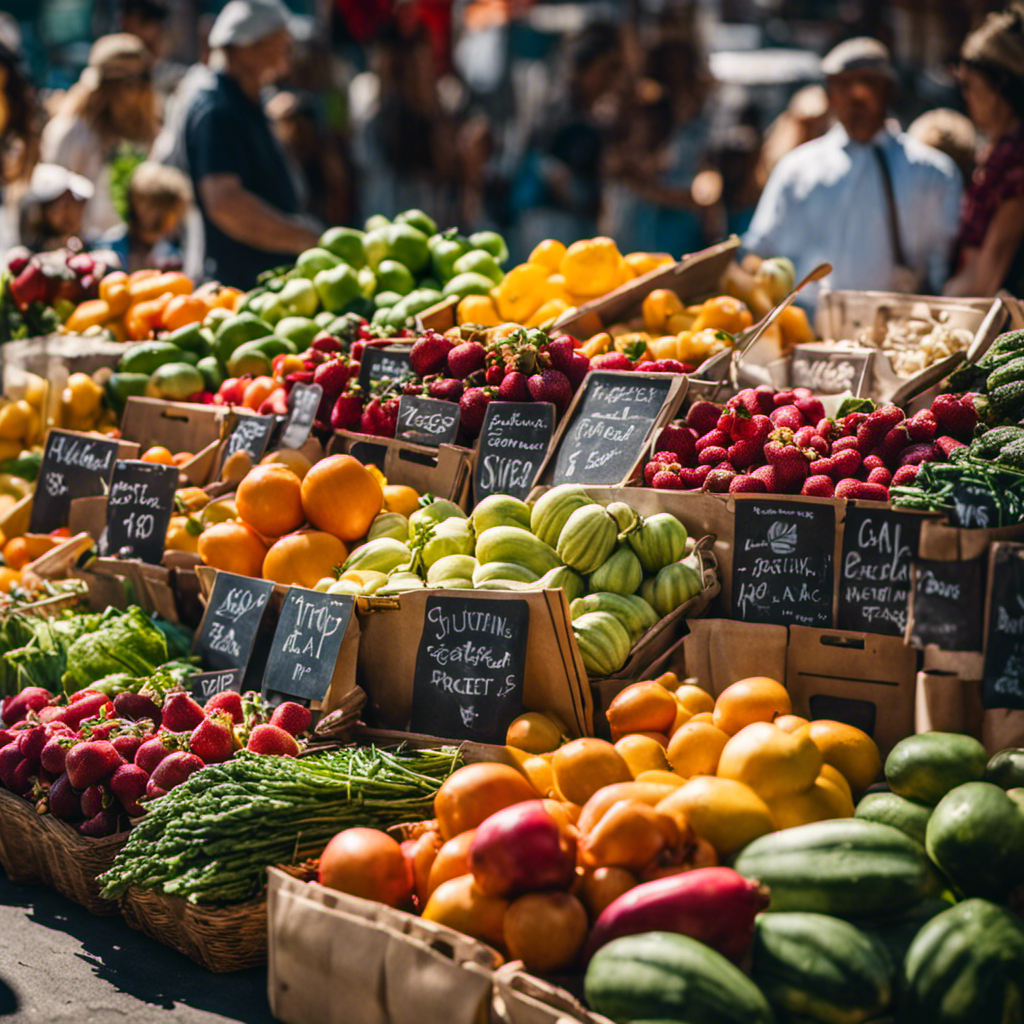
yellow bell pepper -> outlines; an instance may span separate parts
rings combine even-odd
[[[639,277],[654,270],[662,269],[675,263],[674,257],[666,253],[634,252],[624,256],[624,263],[634,277]]]
[[[728,295],[720,295],[709,299],[705,302],[692,326],[692,330],[696,334],[707,328],[721,329],[733,335],[752,324],[753,319],[749,308],[740,300]]]
[[[525,263],[514,268],[506,274],[502,282],[493,289],[491,293],[498,311],[503,319],[521,324],[525,322],[546,300],[547,279],[549,275],[548,268],[538,263]]]
[[[485,326],[497,326],[503,321],[490,295],[469,295],[459,301],[456,311],[456,319],[459,324],[467,323]]]
[[[669,289],[655,289],[644,298],[642,305],[642,313],[644,324],[647,330],[653,333],[660,333],[666,331],[669,317],[684,314],[684,307],[678,295]]]
[[[176,551],[198,554],[198,540],[202,530],[201,524],[191,516],[185,515],[174,515],[170,520],[165,540],[165,550]]]
[[[568,302],[561,298],[556,297],[545,302],[532,316],[528,318],[524,326],[529,327],[541,327],[546,323],[553,320],[571,308]]]
[[[553,239],[546,239],[539,243],[531,252],[527,260],[528,263],[540,264],[546,267],[552,272],[558,272],[562,259],[566,252],[566,246],[560,241]]]
[[[65,330],[70,333],[82,333],[90,327],[100,326],[113,319],[115,315],[110,305],[102,299],[92,299],[80,303],[70,314],[64,325]]]
[[[614,351],[623,353],[635,363],[649,361],[653,358],[649,351],[649,347],[652,340],[650,335],[646,332],[631,332],[614,337]]]
[[[601,332],[592,336],[581,346],[580,350],[590,358],[603,354],[611,350],[613,342],[611,335],[606,332]]]
[[[614,241],[606,236],[578,241],[569,246],[561,262],[560,271],[564,278],[568,289],[572,294],[583,297],[600,297],[613,290],[631,276],[625,268],[622,257]]]

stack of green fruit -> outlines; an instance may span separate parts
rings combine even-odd
[[[423,211],[412,209],[398,214],[392,222],[379,214],[368,219],[364,231],[343,227],[328,228],[316,246],[300,254],[293,269],[247,294],[240,308],[254,313],[281,333],[280,324],[283,320],[296,321],[285,334],[302,348],[323,325],[321,321],[315,330],[308,326],[321,315],[355,312],[391,330],[412,326],[412,317],[447,297],[488,293],[504,276],[501,266],[509,257],[504,240],[495,232],[481,231],[464,238],[453,228],[439,234],[436,223]],[[307,333],[309,338],[297,338],[294,332]]]
[[[478,504],[469,517],[453,502],[433,499],[407,518],[393,511],[380,514],[371,526],[365,543],[353,551],[343,567],[343,576],[357,569],[360,576],[320,582],[328,592],[383,596],[426,587],[483,590],[532,590],[562,588],[570,604],[574,633],[584,664],[592,676],[608,676],[620,670],[637,641],[663,618],[699,594],[704,587],[699,562],[694,554],[686,558],[687,530],[675,516],[664,512],[644,519],[621,501],[602,506],[577,485],[563,485],[546,492],[532,506],[509,495],[492,495]]]

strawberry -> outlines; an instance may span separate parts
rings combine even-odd
[[[732,433],[737,421],[737,415],[735,411],[731,410],[727,410],[722,412],[716,424],[716,429],[732,437]]]
[[[794,434],[794,443],[799,447],[805,448],[809,446],[811,438],[818,436],[816,428],[808,424],[796,430]]]
[[[939,461],[943,455],[941,450],[936,444],[924,442],[910,445],[901,452],[899,458],[899,466],[918,465],[924,462]]]
[[[785,427],[795,431],[801,427],[806,425],[807,421],[803,414],[794,405],[787,405],[776,408],[770,416],[770,420],[775,428]]]
[[[172,752],[161,738],[153,738],[142,743],[135,755],[133,762],[135,764],[148,774],[152,774],[158,764]]]
[[[93,817],[88,819],[78,827],[78,831],[84,836],[91,838],[102,838],[115,834],[118,830],[118,821],[119,815],[116,809],[112,807],[103,810]]]
[[[465,386],[462,381],[452,378],[437,378],[428,385],[428,393],[430,397],[448,401],[457,402],[465,390]]]
[[[138,750],[144,741],[143,737],[132,735],[120,735],[111,740],[112,744],[122,758],[129,763],[133,763]]]
[[[834,438],[838,436],[838,426],[834,420],[827,418],[823,418],[818,421],[815,429],[818,434],[828,442],[831,442]]]
[[[161,709],[147,692],[135,693],[131,691],[126,691],[115,696],[113,704],[116,713],[120,718],[136,721],[140,719],[148,719],[156,725],[160,725],[161,717]]]
[[[963,443],[955,438],[947,436],[940,436],[934,443],[948,460],[956,450],[965,447]]]
[[[732,469],[716,467],[706,477],[701,487],[702,491],[714,493],[728,493],[732,481],[738,474]]]
[[[711,402],[702,400],[692,404],[687,413],[685,422],[687,426],[697,431],[698,436],[702,436],[716,429],[718,420],[722,411],[719,406]]]
[[[345,361],[335,358],[321,364],[315,369],[312,382],[322,387],[324,401],[333,402],[344,391],[350,376],[350,367]]]
[[[49,739],[45,726],[36,725],[28,729],[21,731],[17,741],[21,755],[35,764],[39,763],[41,753]]]
[[[244,720],[241,695],[234,691],[228,690],[211,696],[204,706],[204,713],[208,716],[217,712],[227,713],[235,724],[241,724]]]
[[[165,729],[172,732],[192,731],[205,717],[203,709],[192,697],[182,691],[168,694],[162,710],[163,720],[162,724]]]
[[[13,725],[25,718],[29,712],[42,710],[53,698],[53,694],[41,687],[30,686],[11,696],[6,697],[0,705],[0,717],[7,726]]]
[[[666,451],[674,453],[681,464],[692,466],[696,459],[695,440],[691,431],[687,428],[677,423],[670,423],[663,428],[658,436],[655,446],[655,452]]]
[[[559,371],[551,369],[547,369],[529,377],[527,382],[530,394],[534,401],[544,401],[553,403],[559,413],[564,412],[572,398],[572,388],[567,377]]]
[[[16,744],[10,744],[0,750],[0,784],[13,791],[13,782],[16,770],[26,762]]]
[[[855,475],[861,465],[861,456],[856,449],[847,448],[834,453],[831,457],[832,467],[831,477],[835,480],[845,479]]]
[[[868,472],[866,482],[870,484],[876,484],[888,487],[892,479],[892,475],[886,467],[876,467]]]
[[[338,395],[330,411],[329,418],[330,427],[335,430],[350,430],[359,426],[363,409],[363,398],[361,392],[348,391]]]
[[[784,391],[773,394],[773,407],[776,408],[793,404],[797,396],[793,389]]]
[[[599,370],[630,371],[634,370],[634,364],[623,352],[610,352],[596,356],[590,360],[590,369]]]
[[[447,368],[450,376],[457,379],[464,379],[476,371],[484,369],[487,356],[487,349],[480,342],[469,341],[452,347],[447,354]]]
[[[937,422],[937,432],[962,440],[970,440],[978,419],[978,415],[973,401],[967,396],[960,398],[947,394],[941,394],[934,399],[930,410]]]
[[[454,346],[450,339],[432,330],[428,329],[422,337],[416,341],[409,353],[410,363],[415,373],[421,377],[440,372],[446,366],[448,354]]]
[[[831,451],[833,455],[845,449],[853,449],[859,452],[859,446],[857,438],[852,435],[845,435],[836,439],[832,444]]]
[[[746,469],[760,462],[763,457],[763,441],[750,439],[737,441],[727,449],[727,456],[732,465],[741,470]]]
[[[700,488],[708,475],[709,475],[713,467],[706,465],[701,465],[694,468],[684,468],[679,471],[680,480],[682,480],[684,489],[689,489]]]
[[[312,716],[309,708],[296,702],[284,702],[276,708],[271,716],[269,724],[277,726],[294,736],[298,736],[309,729]]]
[[[876,446],[880,445],[892,429],[903,420],[904,415],[901,409],[893,405],[889,405],[873,411],[867,417],[857,428],[856,435],[858,443],[858,448],[863,456],[869,454]]]
[[[83,722],[88,719],[105,715],[110,716],[114,715],[114,706],[107,696],[97,691],[79,691],[78,693],[69,705],[62,710],[60,716],[53,720],[62,721],[72,729],[77,730]]]
[[[106,787],[96,784],[87,787],[81,795],[81,806],[82,814],[87,818],[91,818],[100,813],[104,810],[104,798],[107,792]]]
[[[258,726],[251,731],[246,749],[262,754],[289,756],[296,756],[299,752],[299,747],[294,737],[284,729],[272,724]]]
[[[920,469],[919,465],[907,465],[899,468],[892,477],[891,486],[905,486],[913,483]]]
[[[749,417],[737,416],[730,432],[733,441],[751,440],[762,444],[767,440],[773,426],[769,417],[762,414],[755,414]]]
[[[683,489],[685,485],[679,467],[675,469],[665,468],[659,470],[652,475],[651,486],[656,489]]]
[[[341,340],[326,331],[322,331],[313,338],[309,348],[326,353],[338,352],[343,350],[344,346]]]
[[[170,754],[160,762],[152,773],[146,787],[146,796],[150,799],[164,795],[167,791],[184,781],[192,774],[205,766],[202,760],[194,754],[183,751],[177,751]]]
[[[647,361],[637,364],[636,368],[637,372],[644,372],[669,373],[680,374],[690,372],[694,368],[675,359],[663,359],[661,360]]]
[[[771,440],[766,444],[764,449],[766,460],[776,470],[776,481],[784,493],[796,493],[803,481],[808,476],[809,459],[800,449],[793,445],[784,443],[779,440]]]
[[[888,431],[881,443],[871,453],[878,454],[889,468],[898,465],[900,454],[908,445],[909,439],[905,426],[899,424]]]
[[[55,735],[48,739],[41,752],[39,758],[40,765],[46,770],[55,775],[59,775],[65,771],[65,764],[67,751],[76,741],[71,737]]]
[[[763,480],[752,475],[737,475],[730,480],[729,489],[729,493],[765,493],[766,487]]]
[[[823,404],[820,399],[811,395],[804,395],[800,394],[795,400],[794,405],[800,411],[808,422],[812,423],[816,423],[823,418],[825,413]]]
[[[508,401],[522,402],[530,400],[530,393],[528,385],[528,377],[515,369],[506,373],[498,389],[498,397],[503,400]]]
[[[479,434],[483,421],[486,408],[494,396],[494,388],[468,388],[459,399],[460,417],[461,426],[469,437],[474,438]]]
[[[549,358],[551,367],[564,373],[568,376],[569,371],[576,348],[573,338],[567,335],[559,335],[548,343],[545,350]]]
[[[230,759],[233,752],[232,716],[225,712],[215,712],[197,725],[189,736],[189,750],[206,764],[216,763]]]
[[[676,453],[668,451],[660,451],[654,453],[644,468],[644,476],[645,482],[648,486],[652,486],[654,477],[657,473],[662,471],[666,466],[674,464],[678,469],[678,465]]]
[[[716,428],[701,436],[695,443],[695,450],[699,453],[705,448],[713,446],[717,447],[726,448],[731,444],[732,440],[730,435],[724,431]]]
[[[875,483],[864,482],[854,479],[846,479],[841,481],[836,485],[835,496],[850,499],[882,501],[889,501],[888,487]]]
[[[769,416],[775,406],[775,391],[765,384],[756,388],[747,388],[740,391],[727,402],[727,409],[736,410],[743,408],[752,417],[759,415]]]
[[[84,789],[110,775],[123,760],[109,741],[89,741],[76,744],[68,750],[65,760],[65,769],[72,786],[77,789]]]
[[[110,789],[130,817],[137,817],[144,813],[144,809],[137,801],[145,794],[150,776],[135,764],[125,764],[117,768],[111,777],[109,784]]]
[[[929,408],[920,411],[906,421],[907,432],[911,440],[920,442],[932,440],[936,436],[938,429],[938,423],[934,414]]]
[[[485,384],[492,386],[499,386],[505,375],[505,368],[503,364],[493,364],[488,366],[485,372]]]
[[[859,427],[868,419],[868,414],[863,412],[852,412],[843,418],[841,429],[841,436],[846,437],[855,436]]]
[[[869,472],[873,469],[878,468],[885,468],[885,461],[878,455],[871,454],[864,457],[861,463],[862,468]]]
[[[715,466],[719,463],[728,459],[728,450],[722,446],[710,445],[703,448],[699,453],[697,459],[698,465],[702,465]]]
[[[779,476],[774,465],[766,465],[757,468],[752,471],[750,475],[754,478],[762,482],[767,493],[780,493],[782,489],[780,482]]]
[[[591,367],[589,359],[584,352],[576,351],[573,355],[568,369],[565,371],[570,383],[571,387],[574,392],[579,388]]]
[[[60,820],[73,821],[81,817],[81,808],[80,797],[75,792],[68,779],[66,774],[60,774],[50,788],[48,794],[48,804],[50,812]]]
[[[834,490],[834,484],[831,476],[819,473],[808,476],[801,488],[800,493],[807,496],[826,497],[832,497]]]

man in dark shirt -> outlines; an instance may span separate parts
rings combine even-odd
[[[260,103],[260,88],[280,78],[289,67],[291,43],[287,28],[287,11],[278,0],[230,0],[218,17],[209,35],[210,48],[223,54],[222,68],[209,88],[200,92],[193,100],[186,119],[185,142],[189,168],[205,228],[205,273],[224,283],[244,288],[251,287],[260,272],[289,261],[298,253],[316,244],[318,236],[298,215],[298,201],[286,161]]]

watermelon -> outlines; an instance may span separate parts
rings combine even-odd
[[[937,804],[949,791],[962,784],[982,780],[988,759],[987,751],[979,741],[969,736],[954,733],[932,732],[907,737],[895,745],[885,761],[885,777],[892,791],[908,799],[931,805]]]

